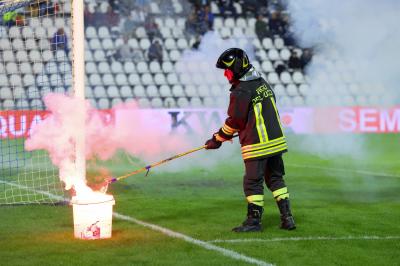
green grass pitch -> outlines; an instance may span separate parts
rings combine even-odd
[[[293,211],[298,228],[289,232],[278,229],[279,214],[269,192],[265,191],[266,199],[265,214],[263,218],[264,231],[260,233],[239,234],[231,232],[231,228],[241,223],[244,218],[246,205],[242,192],[243,165],[238,157],[220,162],[218,166],[211,169],[199,166],[181,170],[178,163],[176,171],[167,171],[162,167],[153,169],[148,178],[141,174],[112,185],[110,191],[116,199],[115,212],[175,231],[191,237],[264,262],[277,265],[400,265],[400,135],[360,135],[365,141],[364,156],[338,155],[326,155],[302,151],[298,148],[303,145],[305,137],[289,135],[290,152],[284,155],[286,167],[286,181],[291,195]],[[0,265],[208,265],[251,265],[246,262],[177,238],[172,237],[131,222],[113,218],[113,237],[107,240],[85,241],[73,239],[72,207],[68,206],[27,205],[23,206],[0,206]],[[143,165],[139,162],[132,167],[122,156],[120,160],[115,160],[109,164],[114,174],[122,174]],[[182,164],[198,159],[197,154],[180,159]],[[218,151],[201,151],[208,153],[218,161]],[[336,136],[330,136],[333,143]],[[321,137],[314,136],[316,142]]]

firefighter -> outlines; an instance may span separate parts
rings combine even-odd
[[[261,76],[250,63],[247,54],[240,48],[230,48],[222,53],[216,62],[216,67],[224,70],[224,75],[231,85],[230,101],[228,109],[228,117],[222,127],[205,144],[207,149],[218,149],[224,141],[231,140],[234,134],[238,132],[245,169],[245,173],[243,182],[244,192],[248,203],[247,218],[241,225],[232,229],[236,232],[262,231],[261,223],[264,201],[264,181],[276,200],[280,212],[281,224],[282,229],[291,230],[296,228],[290,207],[289,194],[283,178],[285,173],[282,155],[288,148],[276,105],[275,95],[270,86]]]

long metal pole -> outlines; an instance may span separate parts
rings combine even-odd
[[[72,7],[71,11],[72,19],[72,48],[73,56],[72,60],[73,76],[73,95],[77,98],[83,100],[85,99],[85,83],[84,38],[84,0],[71,0]],[[79,110],[81,119],[80,124],[82,126],[76,129],[80,132],[77,134],[76,145],[75,162],[77,175],[84,180],[86,172],[85,151],[85,114],[84,105]]]

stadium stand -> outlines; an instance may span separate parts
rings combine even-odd
[[[136,28],[128,35],[121,30],[122,26],[127,19],[127,10],[120,9],[112,11],[118,14],[118,25],[108,27],[95,21],[97,15],[99,21],[110,8],[109,1],[93,0],[85,0],[87,15],[92,15],[95,19],[87,19],[85,27],[86,97],[99,108],[108,108],[123,101],[136,98],[141,107],[165,108],[178,107],[200,107],[215,106],[222,94],[226,95],[227,84],[219,72],[209,73],[207,66],[198,63],[195,67],[183,65],[180,61],[184,52],[192,50],[192,46],[199,34],[203,34],[212,29],[224,38],[233,37],[237,45],[254,49],[253,64],[274,87],[280,106],[316,105],[320,101],[330,103],[326,94],[309,97],[313,91],[307,83],[307,78],[304,74],[304,70],[311,57],[309,48],[303,55],[304,50],[297,47],[285,25],[273,32],[267,37],[259,39],[255,32],[256,14],[244,7],[246,1],[238,1],[234,6],[235,10],[225,10],[222,15],[216,1],[210,1],[211,15],[207,14],[202,6],[191,3],[196,1],[171,0],[159,1],[138,1],[137,7],[140,12],[144,12],[144,20],[137,19]],[[51,86],[52,92],[56,88],[61,92],[71,85],[71,77],[57,74],[56,69],[71,69],[69,47],[51,53],[49,40],[60,27],[70,28],[62,16],[43,20],[41,26],[35,18],[28,19],[29,27],[24,27],[22,31],[15,27],[2,26],[0,39],[1,59],[3,63],[0,67],[0,92],[2,109],[27,108],[34,105],[43,107],[40,96],[30,93],[32,86]],[[351,75],[344,73],[334,73],[329,77],[321,77],[321,85],[327,85],[334,79],[334,84],[339,84],[341,99],[339,103],[345,105],[362,104],[377,101],[376,96],[366,97],[354,97],[360,92],[356,84],[351,82]],[[162,61],[149,61],[146,54],[154,39],[159,41],[163,49]],[[265,22],[271,21],[271,13],[276,12],[287,15],[280,1],[269,1],[266,7]],[[115,53],[127,37],[132,58],[118,58]],[[156,33],[149,34],[149,29],[146,21],[146,17],[154,17]],[[199,21],[188,31],[188,14],[194,14]],[[299,59],[295,68],[289,68],[289,60],[294,52]],[[206,15],[210,23],[205,26],[200,22]],[[13,92],[7,86],[11,84],[17,88]]]

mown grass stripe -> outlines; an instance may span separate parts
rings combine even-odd
[[[250,238],[242,239],[216,239],[207,242],[209,243],[234,243],[257,242],[270,242],[293,241],[329,241],[352,240],[395,240],[400,239],[400,236],[375,236],[371,235],[371,236],[366,235],[364,236],[346,236],[338,237],[320,236],[298,237],[277,238],[265,239]]]

